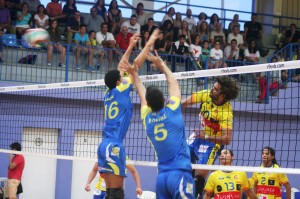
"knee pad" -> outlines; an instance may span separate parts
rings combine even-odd
[[[125,197],[123,188],[110,188],[110,192],[109,199],[124,199],[124,197]]]

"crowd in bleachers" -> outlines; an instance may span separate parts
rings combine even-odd
[[[163,54],[165,59],[171,63],[172,72],[176,72],[176,63],[180,62],[185,66],[184,70],[207,69],[236,66],[243,64],[254,64],[259,63],[260,57],[265,56],[268,51],[264,50],[262,43],[263,36],[261,23],[257,21],[257,15],[253,13],[250,20],[244,24],[244,33],[240,32],[241,26],[238,13],[235,15],[227,28],[216,13],[209,17],[205,12],[193,13],[191,9],[187,9],[185,13],[176,12],[174,8],[170,7],[160,23],[156,24],[151,14],[144,11],[144,5],[140,2],[129,19],[125,20],[116,0],[111,0],[107,10],[104,0],[99,0],[91,7],[88,15],[83,16],[77,8],[75,0],[67,0],[64,6],[57,0],[52,0],[46,6],[42,5],[39,0],[0,0],[0,34],[15,34],[19,40],[28,28],[43,28],[49,32],[51,42],[48,46],[48,65],[51,66],[52,53],[54,49],[60,54],[58,66],[63,68],[66,50],[64,43],[74,45],[70,49],[75,53],[75,69],[83,67],[92,72],[101,67],[101,62],[106,54],[110,66],[114,57],[119,58],[128,47],[130,37],[137,32],[142,36],[135,50],[142,49],[155,28],[161,28],[160,38],[151,49]],[[294,23],[288,30],[283,29],[278,35],[276,42],[277,48],[283,48],[287,42],[300,42],[300,34]],[[80,66],[79,58],[83,54],[87,54],[87,66]],[[94,53],[99,56],[96,64],[92,61]],[[253,82],[259,79],[254,75]]]

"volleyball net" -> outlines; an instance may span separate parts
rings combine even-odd
[[[194,92],[205,89],[211,89],[218,76],[228,75],[234,79],[239,86],[240,90],[238,98],[231,102],[234,111],[233,137],[230,145],[224,147],[234,150],[235,158],[234,164],[240,167],[228,167],[230,171],[238,169],[248,171],[257,170],[261,162],[261,154],[263,147],[270,146],[276,150],[276,158],[283,169],[275,171],[289,173],[300,174],[300,162],[299,158],[300,148],[299,124],[300,102],[299,83],[291,82],[291,71],[300,70],[300,61],[290,61],[265,64],[174,73],[179,82],[183,100]],[[96,161],[97,153],[97,148],[102,139],[102,128],[104,124],[104,111],[103,102],[105,87],[103,80],[22,86],[0,87],[0,104],[1,108],[0,121],[0,153],[10,153],[9,148],[10,144],[17,141],[21,143],[23,148],[21,153],[37,156],[51,157],[60,159],[75,160]],[[156,166],[155,152],[148,140],[140,116],[140,100],[134,88],[130,95],[134,104],[133,115],[124,143],[127,154],[132,161],[128,161],[134,165],[151,166]],[[197,104],[187,108],[183,113],[185,119],[187,139],[195,129],[199,129],[199,109],[202,104]],[[139,77],[146,86],[151,85],[158,85],[167,96],[168,90],[167,83],[164,74],[157,74]],[[209,169],[218,169],[218,160],[214,166],[194,165],[194,168]]]

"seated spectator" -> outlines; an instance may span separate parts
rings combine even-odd
[[[130,38],[134,35],[128,31],[128,27],[126,26],[122,26],[121,31],[121,32],[117,34],[116,39],[116,48],[122,51],[126,51],[129,45]],[[135,45],[134,50],[137,50],[137,48]]]
[[[296,24],[291,24],[290,27],[290,29],[286,31],[285,36],[287,40],[288,43],[293,43],[300,42],[300,32],[298,31],[297,30]]]
[[[202,44],[202,50],[201,48],[202,52],[201,61],[201,65],[203,69],[207,69],[208,68],[207,63],[208,65],[208,60],[210,56],[209,42],[206,40],[204,40]]]
[[[209,41],[210,37],[210,31],[209,33],[208,23],[205,21],[204,21],[200,23],[199,22],[195,31],[195,34],[199,35],[200,37],[201,42],[205,41]]]
[[[150,35],[149,31],[145,31],[141,37],[141,38],[138,43],[138,50],[142,50],[145,46],[150,37]],[[150,51],[154,50],[153,49],[153,45],[151,48],[150,46]]]
[[[221,23],[216,23],[215,28],[215,30],[211,32],[210,39],[211,43],[215,44],[215,41],[219,41],[221,46],[221,48],[226,44],[225,35],[223,31]]]
[[[233,21],[229,23],[228,28],[228,32],[231,33],[232,33],[235,26],[237,26],[240,31],[239,15],[237,14],[235,14],[233,18]]]
[[[221,25],[219,27],[222,31],[223,32],[222,28],[223,30],[223,28],[218,15],[215,13],[213,14],[212,15],[210,19],[209,28],[209,29],[211,32],[216,30],[216,25],[219,24]]]
[[[173,25],[174,25],[174,21],[173,17],[175,13],[175,9],[172,7],[170,7],[167,12],[164,16],[162,22],[163,25],[165,21],[170,20],[170,21],[172,24]]]
[[[200,37],[199,35],[195,35],[193,38],[192,42],[190,46],[190,49],[189,50],[196,64],[198,69],[202,69],[201,66],[201,60],[202,50],[201,46]]]
[[[73,16],[73,17],[68,18],[67,25],[67,44],[71,44],[72,42],[73,36],[74,38],[75,33],[78,33],[79,31],[80,25],[82,24],[83,20],[84,19],[80,16],[80,12],[78,11],[76,11]]]
[[[141,28],[141,34],[142,34],[146,31],[148,31],[150,34],[151,35],[156,28],[159,28],[154,24],[154,20],[151,16],[151,18],[149,18],[147,24],[144,24]]]
[[[144,25],[147,24],[148,15],[144,12],[144,7],[143,3],[138,3],[136,9],[136,13],[135,13],[137,17],[137,20],[141,27],[142,26]]]
[[[232,39],[230,45],[226,46],[224,50],[224,56],[227,61],[228,59],[227,64],[230,67],[239,65],[235,61],[239,60],[239,49],[237,44],[237,40],[236,39]]]
[[[244,44],[243,37],[239,32],[240,32],[239,25],[238,27],[237,25],[233,27],[232,31],[233,32],[229,34],[228,37],[227,44],[231,44],[231,40],[234,39],[237,41],[237,46],[240,48],[242,48]]]
[[[171,21],[170,20],[166,20],[162,25],[161,30],[162,30],[165,37],[166,45],[166,51],[167,53],[170,49],[172,45],[174,36],[173,29],[173,25]]]
[[[49,17],[46,13],[46,8],[45,10],[44,4],[43,6],[42,4],[38,6],[36,14],[34,15],[35,25],[38,28],[47,29],[49,26]]]
[[[50,41],[48,45],[47,57],[48,65],[49,66],[51,66],[51,61],[53,50],[55,50],[60,54],[59,57],[59,62],[58,67],[64,67],[63,61],[64,61],[66,53],[66,49],[64,47],[61,43],[61,35],[60,31],[58,27],[58,22],[57,20],[53,20],[50,24],[50,28],[49,26],[48,31],[50,37]]]
[[[108,23],[105,22],[101,24],[101,31],[100,31],[96,33],[96,40],[99,45],[103,48],[105,48],[106,53],[107,51],[108,61],[108,66],[110,69],[110,66],[112,62],[112,50],[109,49],[114,49],[115,47],[116,42],[114,37],[112,33],[108,32]]]
[[[32,27],[31,17],[32,17],[30,13],[28,11],[28,7],[26,3],[23,3],[22,6],[22,11],[18,11],[17,14],[17,19],[15,27],[16,27],[16,34],[18,39],[21,39],[22,35],[24,34],[26,30]]]
[[[102,23],[104,23],[104,19],[100,16],[102,15],[97,15],[97,9],[94,7],[93,6],[90,10],[90,15],[88,15],[85,19],[85,24],[87,25],[87,29],[90,30],[95,30],[93,31],[98,32],[102,29],[100,28]]]
[[[177,29],[180,29],[182,22],[182,16],[180,12],[178,12],[175,14],[175,18],[173,22],[173,27]]]
[[[223,50],[221,48],[221,44],[219,40],[216,40],[214,43],[214,48],[211,49],[210,54],[210,58],[212,59],[210,63],[209,64],[209,68],[211,69],[218,68],[227,67],[226,63],[223,60]]]
[[[27,3],[28,7],[28,12],[31,13],[32,16],[35,16],[36,13],[37,15],[38,11],[38,7],[41,3],[40,0],[23,0],[23,3]]]
[[[189,69],[190,64],[189,53],[189,46],[186,42],[185,35],[180,35],[179,38],[179,40],[173,43],[171,51],[172,57],[171,55],[171,59],[172,65],[171,63],[172,72],[176,72],[176,62],[184,63],[185,65],[185,71],[188,71]]]
[[[109,7],[108,12],[108,16],[109,28],[110,32],[114,35],[118,34],[120,32],[120,28],[123,20],[122,17],[122,12],[118,7],[117,1],[116,0],[112,0]]]
[[[89,38],[87,33],[86,32],[86,26],[83,24],[81,24],[78,32],[75,33],[74,40],[76,47],[75,51],[75,55],[76,69],[79,70],[80,68],[79,63],[79,59],[82,53],[84,55],[88,54],[88,63],[87,70],[91,71],[89,72],[94,72],[94,70],[92,64],[93,53],[92,52],[92,48],[90,48],[89,42]]]
[[[10,12],[11,19],[12,21],[16,21],[17,19],[17,12],[22,10],[22,1],[20,0],[5,0],[6,9],[7,8],[8,8]]]
[[[198,20],[197,25],[201,24],[202,22],[206,22],[207,18],[208,18],[206,13],[202,12],[198,15],[198,18],[199,22]]]
[[[158,53],[165,53],[166,51],[166,43],[163,32],[161,31],[160,31],[158,39],[155,41],[154,48]]]
[[[63,11],[62,11],[64,16],[65,16],[67,20],[75,14],[77,10],[77,6],[76,5],[75,0],[67,0],[65,5],[63,7]]]
[[[287,41],[286,36],[285,38],[286,28],[281,28],[280,33],[279,31],[279,35],[278,33],[276,37],[276,42],[275,42],[277,49],[281,49],[282,47],[286,45]]]
[[[5,7],[5,0],[0,0],[0,28],[2,31],[3,32],[6,28],[6,32],[12,34],[16,33],[15,32],[14,29],[11,24],[11,17],[9,9]]]
[[[88,46],[89,45],[91,47],[92,51],[91,53],[94,55],[98,56],[98,61],[95,68],[98,70],[100,69],[102,60],[103,60],[104,54],[104,53],[101,49],[97,48],[97,42],[95,38],[96,34],[97,33],[93,30],[90,30],[88,34],[89,36]]]
[[[47,4],[46,9],[47,13],[50,18],[50,20],[59,20],[65,18],[65,16],[62,11],[62,6],[59,2],[59,0],[51,0],[51,2]]]
[[[183,21],[179,30],[178,31],[178,35],[185,35],[186,39],[186,41],[189,45],[191,42],[191,33],[189,29],[188,28],[188,23],[185,21]]]
[[[97,15],[101,15],[101,17],[106,21],[104,22],[108,22],[107,11],[105,7],[105,3],[104,0],[97,0],[96,4],[92,7],[95,7],[97,10]]]
[[[186,17],[182,20],[185,21],[188,23],[188,28],[191,33],[194,29],[194,28],[197,24],[196,25],[196,20],[192,17],[192,13],[191,9],[187,9],[186,13]]]
[[[137,23],[137,19],[136,15],[132,15],[130,18],[130,20],[128,20],[124,22],[123,21],[122,27],[126,26],[128,29],[128,33],[131,33],[133,35],[135,33],[139,33],[140,35],[140,24]]]
[[[259,50],[262,48],[262,27],[260,23],[258,22],[257,21],[257,14],[255,13],[253,13],[251,17],[251,21],[246,22],[244,25],[244,37],[245,37],[244,41],[249,45],[250,41],[254,39],[256,41],[256,45]]]
[[[249,41],[250,43],[249,42],[248,48],[246,48],[244,52],[246,64],[249,65],[258,64],[260,56],[260,53],[256,45],[256,41],[253,39]],[[254,73],[252,74],[253,78],[252,81],[248,76],[246,80],[248,82],[256,83],[255,82],[258,84],[258,76],[261,74]]]

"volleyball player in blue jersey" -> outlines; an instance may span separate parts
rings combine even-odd
[[[186,141],[185,126],[181,110],[181,94],[178,82],[164,62],[156,53],[156,56],[149,54],[148,59],[159,68],[161,72],[165,74],[169,86],[170,98],[165,106],[163,93],[157,86],[149,86],[146,91],[138,76],[136,63],[135,61],[132,68],[128,63],[127,70],[132,76],[135,82],[137,91],[140,97],[141,103],[141,116],[146,129],[146,133],[154,148],[155,149],[158,161],[158,174],[156,182],[156,190],[157,198],[162,199],[180,198],[189,199],[194,198],[194,182],[191,172],[192,168],[191,165],[189,148]]]
[[[120,67],[121,63],[128,60],[132,50],[139,40],[139,35],[135,34],[130,40],[130,45],[119,63],[118,70],[112,70],[106,73],[104,81],[107,87],[104,98],[105,116],[105,124],[103,128],[103,138],[98,148],[98,166],[99,172],[103,173],[107,188],[107,194],[106,198],[115,199],[123,199],[124,197],[123,183],[126,176],[126,157],[123,145],[123,141],[128,129],[132,115],[132,104],[130,96],[130,92],[132,89],[132,80],[131,76],[122,78],[124,72]]]

